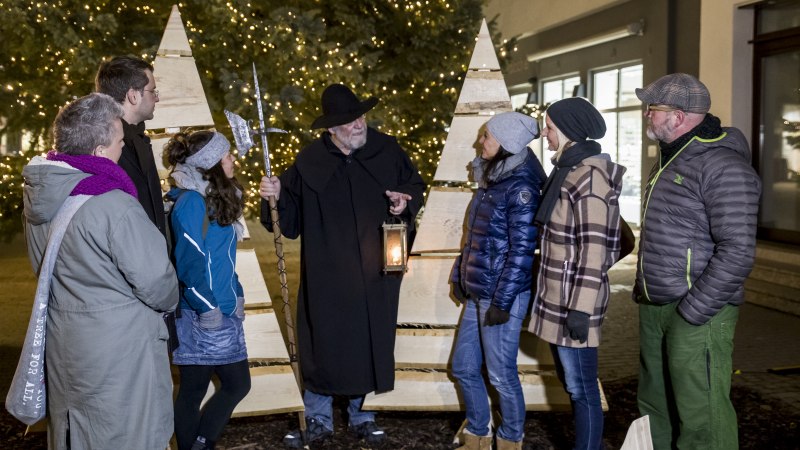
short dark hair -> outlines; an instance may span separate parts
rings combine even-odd
[[[73,101],[60,110],[53,124],[53,136],[55,149],[60,153],[73,155],[82,154],[91,154],[98,145],[111,145],[114,131],[113,124],[123,118],[123,107],[109,96],[101,93],[93,93]]]
[[[149,63],[139,58],[131,56],[117,56],[108,61],[104,61],[100,66],[96,75],[95,82],[95,88],[96,92],[107,94],[120,103],[124,102],[125,96],[130,89],[143,90],[149,81],[145,71],[149,70],[153,73],[153,66]]]

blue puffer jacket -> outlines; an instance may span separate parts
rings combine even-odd
[[[230,315],[235,311],[237,297],[243,297],[243,290],[235,271],[237,240],[233,225],[221,226],[215,221],[210,222],[204,231],[204,217],[207,213],[204,197],[194,191],[187,191],[178,197],[182,190],[175,188],[166,195],[172,200],[177,199],[170,215],[174,246],[175,267],[180,283],[181,293],[180,308],[185,309],[189,308],[200,314],[219,307],[224,315]]]
[[[693,138],[669,161],[662,167],[658,164],[654,167],[645,191],[637,273],[633,296],[637,302],[660,304],[679,302],[678,311],[690,324],[699,325],[706,323],[727,304],[739,305],[744,302],[744,282],[751,270],[755,255],[756,229],[761,184],[758,176],[750,164],[750,154],[747,142],[741,132],[734,128],[725,128],[723,134],[714,139]]]
[[[461,283],[462,288],[473,298],[491,299],[493,305],[507,312],[517,295],[531,288],[531,268],[537,241],[537,229],[532,221],[539,204],[541,187],[546,177],[543,168],[534,154],[528,149],[526,159],[520,164],[499,175],[487,187],[478,189],[469,208],[468,231],[465,246],[455,264],[451,279],[455,283]]]

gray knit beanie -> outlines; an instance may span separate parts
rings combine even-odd
[[[517,112],[505,112],[494,116],[487,122],[486,126],[489,131],[505,150],[513,154],[517,154],[527,147],[528,144],[539,136],[539,129],[537,121],[530,116]]]
[[[606,134],[606,124],[600,112],[586,99],[579,97],[570,97],[555,102],[550,105],[546,111],[547,115],[556,127],[568,138],[574,142],[581,142],[587,139],[600,139]]]

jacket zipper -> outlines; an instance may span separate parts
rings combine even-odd
[[[691,289],[692,287],[691,274],[691,270],[692,252],[691,248],[688,248],[687,251],[686,273],[686,277],[688,288]]]

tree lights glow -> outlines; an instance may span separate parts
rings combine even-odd
[[[260,73],[265,110],[271,126],[287,130],[289,134],[270,136],[271,160],[274,172],[280,175],[301,148],[317,137],[320,131],[310,129],[311,122],[321,114],[320,97],[325,85],[336,82],[348,85],[361,99],[376,95],[381,101],[367,116],[368,124],[397,137],[428,182],[432,178],[482,18],[482,0],[365,0],[361,1],[309,0],[249,2],[245,0],[186,0],[178,3],[217,129],[227,135],[231,134],[222,110],[228,109],[246,118],[257,117],[252,95],[251,63],[255,62]],[[3,39],[0,43],[0,135],[29,132],[32,144],[23,155],[5,157],[0,165],[2,214],[0,222],[18,222],[21,209],[21,167],[35,154],[43,152],[50,146],[49,128],[60,106],[93,90],[93,77],[101,60],[120,54],[134,54],[152,62],[174,0],[79,1],[73,0],[32,1],[0,0],[0,23]],[[257,211],[257,184],[261,176],[260,150],[254,149],[241,164],[238,176],[248,191],[248,209]]]

